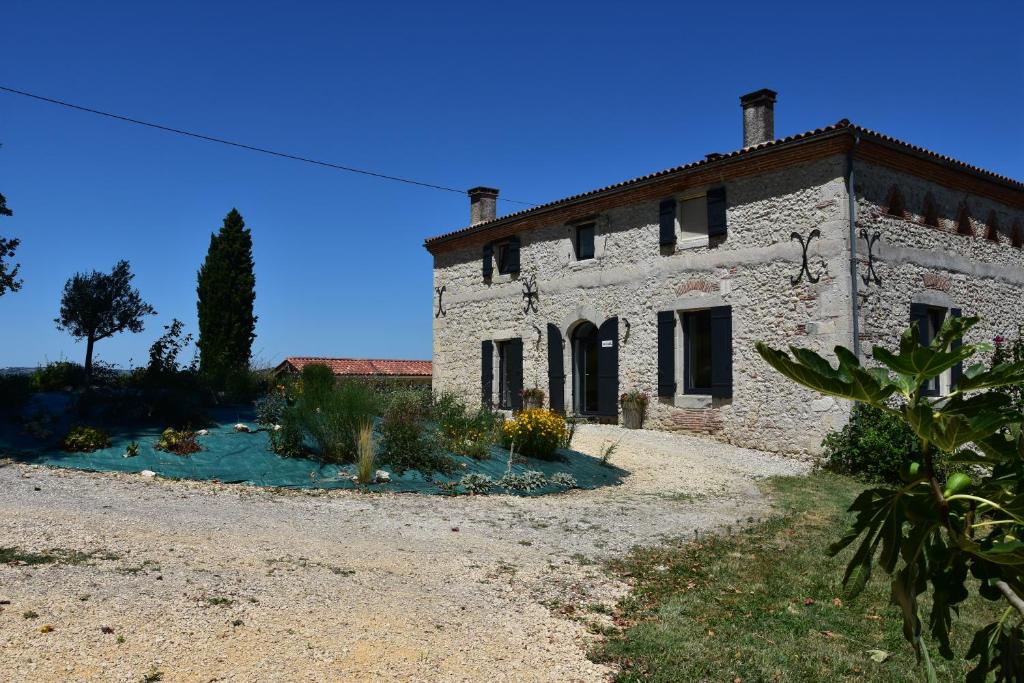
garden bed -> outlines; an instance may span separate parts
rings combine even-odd
[[[149,472],[168,478],[250,484],[259,486],[318,489],[359,489],[382,492],[413,492],[431,494],[467,493],[458,483],[467,474],[480,474],[498,482],[509,470],[509,451],[496,446],[490,448],[490,457],[482,460],[451,454],[457,468],[449,476],[438,472],[427,475],[413,469],[400,474],[389,470],[390,482],[365,485],[354,483],[355,465],[322,464],[310,458],[283,457],[271,452],[269,432],[254,425],[252,409],[219,409],[214,416],[214,422],[197,440],[202,450],[188,455],[180,455],[155,449],[163,430],[159,427],[130,427],[103,425],[110,437],[110,446],[90,452],[64,452],[55,444],[72,423],[67,416],[61,414],[59,397],[37,396],[53,414],[63,415],[46,427],[54,436],[30,436],[21,426],[11,422],[0,423],[0,455],[25,463],[92,471]],[[585,454],[560,448],[553,459],[518,458],[511,468],[511,475],[521,475],[530,471],[542,473],[546,484],[531,490],[508,490],[496,487],[490,492],[522,495],[539,495],[565,491],[567,487],[550,482],[552,475],[565,472],[573,477],[577,488],[588,489],[619,483],[626,472]],[[131,443],[138,444],[136,456],[125,457]],[[245,424],[251,432],[235,431],[236,422]]]

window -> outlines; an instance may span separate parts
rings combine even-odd
[[[511,409],[511,387],[510,376],[511,364],[510,344],[506,341],[502,341],[497,343],[498,354],[499,358],[499,384],[498,407],[501,409]]]
[[[712,347],[711,310],[685,312],[682,317],[684,342],[684,394],[712,394]]]
[[[683,239],[707,237],[708,229],[707,196],[702,196],[685,199],[680,202],[679,216],[680,230]]]
[[[945,308],[935,307],[928,307],[926,310],[926,329],[920,331],[922,343],[929,344],[938,334],[942,327],[947,311]],[[942,388],[941,383],[942,376],[937,376],[926,382],[922,394],[929,396],[939,396]]]
[[[509,253],[510,246],[508,242],[503,242],[495,245],[495,251],[497,259],[498,270],[499,274],[506,274],[510,272],[509,269],[510,260]]]
[[[578,261],[593,259],[595,254],[595,224],[592,223],[576,226],[576,236],[575,243],[576,257]]]
[[[962,310],[958,308],[949,308],[921,303],[911,303],[911,322],[917,325],[920,344],[927,345],[933,341],[941,330],[947,317],[958,318],[962,316]],[[962,373],[962,364],[958,364],[938,376],[922,384],[921,391],[922,396],[941,396],[957,383]],[[954,349],[961,345],[961,340],[957,339],[952,341],[950,348]]]

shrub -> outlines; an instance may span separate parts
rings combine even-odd
[[[438,431],[442,447],[450,452],[480,460],[487,459],[490,455],[490,447],[498,440],[501,425],[504,419],[501,415],[485,408],[480,408],[471,413],[461,400],[447,393],[438,399],[433,408],[433,414],[438,426]]]
[[[196,434],[191,431],[168,428],[163,431],[160,438],[154,447],[158,450],[166,451],[180,455],[188,455],[202,450],[196,439]]]
[[[518,451],[524,455],[539,458],[551,458],[557,449],[566,441],[568,434],[565,418],[558,414],[546,409],[531,409],[520,412],[511,419],[504,422],[502,426],[502,440],[506,447],[514,443]]]
[[[485,495],[491,492],[496,485],[495,481],[488,475],[476,473],[472,473],[463,476],[459,481],[459,485],[467,494],[474,495]]]
[[[322,401],[334,389],[336,381],[332,371],[326,364],[308,364],[301,370],[301,392],[303,396],[314,402]]]
[[[852,409],[849,422],[839,430],[831,432],[823,439],[824,457],[823,467],[827,470],[856,477],[868,481],[877,481],[897,484],[901,482],[900,468],[911,456],[920,452],[919,440],[907,423],[899,417],[864,403],[855,403]],[[948,468],[944,464],[948,457],[946,453],[937,453],[936,459],[944,476]]]
[[[385,411],[380,427],[382,456],[391,468],[400,474],[410,468],[426,474],[437,472],[448,474],[455,471],[455,462],[445,454],[437,440],[426,431],[423,417],[408,403],[409,397],[391,400]]]
[[[282,415],[279,423],[270,432],[270,447],[273,453],[286,457],[301,457],[307,454],[308,450],[305,444],[304,433],[298,420],[295,415],[294,408],[288,408]]]
[[[61,442],[61,448],[66,451],[73,452],[91,452],[100,449],[109,447],[111,444],[109,436],[101,429],[79,425],[71,428],[68,433]]]
[[[42,392],[59,391],[80,387],[84,384],[85,377],[84,368],[79,364],[69,361],[55,361],[38,368],[33,373],[31,377],[31,385],[33,390]]]
[[[578,488],[578,483],[575,477],[569,473],[565,472],[557,472],[549,478],[550,483],[554,485],[569,489]]]
[[[288,407],[287,400],[283,392],[279,391],[273,391],[258,399],[255,403],[255,419],[256,423],[264,427],[268,427],[281,424],[284,418],[285,412]]]
[[[377,405],[377,398],[367,386],[359,382],[344,382],[335,387],[332,374],[329,385],[318,373],[311,373],[307,376],[306,370],[313,366],[307,366],[302,374],[303,390],[295,406],[294,416],[302,431],[315,445],[320,459],[324,462],[354,462],[356,455],[356,448],[359,426],[366,421],[373,419]]]
[[[530,492],[543,487],[548,483],[542,472],[530,470],[520,474],[507,474],[497,481],[497,485],[507,490],[514,491]]]
[[[28,401],[32,392],[32,380],[29,375],[19,374],[0,374],[0,411],[12,413],[21,409]]]

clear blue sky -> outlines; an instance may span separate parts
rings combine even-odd
[[[699,3],[456,3],[61,2],[6,0],[0,44],[0,84],[118,113],[316,158],[457,187],[494,185],[510,198],[542,202],[736,148],[742,143],[738,95],[763,87],[777,89],[776,133],[782,136],[846,119],[1019,179],[1024,178],[1024,64],[1019,3]],[[422,239],[467,224],[466,197],[358,176],[187,139],[0,93],[0,188],[16,215],[0,221],[0,234],[22,237],[23,291],[0,297],[0,367],[84,356],[83,348],[54,327],[61,287],[70,274],[130,259],[142,294],[160,311],[143,332],[98,343],[97,357],[122,364],[142,362],[161,325],[177,316],[195,331],[195,276],[213,232],[231,207],[238,207],[254,234],[257,284],[257,360],[270,363],[290,354],[428,358],[431,350],[431,260]]]

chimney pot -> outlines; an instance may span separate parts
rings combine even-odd
[[[471,225],[475,225],[481,223],[495,220],[496,216],[496,205],[499,189],[479,186],[468,190],[468,194],[470,198],[470,213]]]
[[[740,96],[740,103],[743,110],[743,143],[745,148],[774,140],[774,104],[776,100],[777,93],[769,89],[763,89]]]

